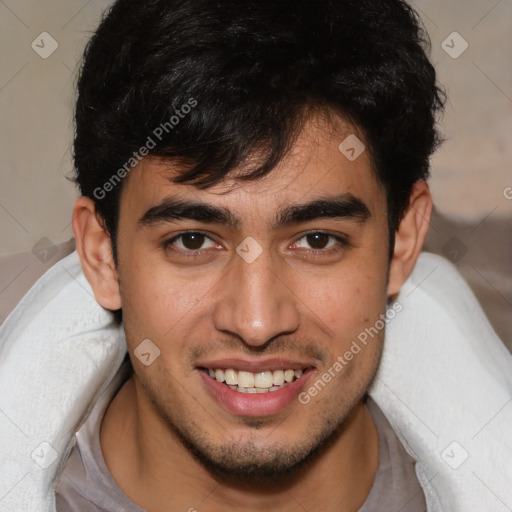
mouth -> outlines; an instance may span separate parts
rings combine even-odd
[[[274,392],[285,388],[302,377],[307,368],[296,369],[288,368],[289,369],[268,370],[255,373],[247,371],[237,370],[230,368],[223,368],[209,369],[201,366],[200,370],[208,374],[210,378],[225,385],[234,392],[252,394],[257,393],[261,394]]]
[[[265,362],[252,362],[236,359],[230,359],[219,361],[199,364],[196,368],[197,372],[209,394],[217,404],[229,413],[239,416],[249,416],[254,417],[278,414],[293,404],[304,387],[309,379],[315,372],[315,367],[302,362],[279,359],[269,360]]]

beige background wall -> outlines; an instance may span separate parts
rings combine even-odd
[[[480,297],[502,334],[512,333],[512,240],[512,58],[512,0],[415,0],[413,4],[421,14],[432,41],[432,60],[450,97],[442,127],[447,140],[434,159],[431,185],[438,212],[433,224],[427,248],[451,258],[457,264]],[[72,174],[71,156],[73,91],[76,69],[84,45],[109,2],[104,0],[0,0],[0,113],[2,121],[0,144],[2,159],[0,173],[0,255],[10,255],[65,242],[71,238],[70,217],[76,190],[66,177]],[[27,285],[52,262],[34,259],[26,266],[0,266],[0,301],[15,287],[17,276]],[[45,57],[56,43],[58,48],[50,55]]]

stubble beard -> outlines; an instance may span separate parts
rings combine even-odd
[[[321,417],[317,417],[313,427],[303,434],[300,442],[296,442],[293,446],[273,443],[265,445],[265,438],[257,435],[258,431],[268,424],[267,419],[244,417],[243,424],[255,434],[241,441],[231,439],[227,442],[215,443],[205,432],[199,423],[185,417],[175,410],[171,403],[166,404],[162,396],[173,396],[155,392],[153,386],[143,380],[141,382],[149,399],[171,433],[187,450],[215,479],[228,484],[255,488],[260,487],[268,488],[283,485],[304,471],[326,452],[344,432],[350,423],[355,406],[366,398],[366,391],[374,377],[380,357],[378,357],[369,381],[350,398],[344,397],[345,402],[333,415],[332,410],[325,410]],[[276,424],[268,436],[289,418],[285,417],[281,422]]]

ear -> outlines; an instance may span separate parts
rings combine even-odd
[[[412,271],[421,251],[428,232],[433,203],[429,188],[425,181],[419,180],[413,186],[410,197],[409,204],[395,234],[394,254],[390,264],[390,268],[387,295],[391,298],[397,295],[401,287]]]
[[[82,196],[77,199],[73,210],[72,223],[76,241],[76,248],[80,258],[83,271],[93,290],[96,299],[103,308],[114,311],[121,308],[121,300],[118,277],[112,251],[110,236],[97,215],[93,201],[89,198]]]

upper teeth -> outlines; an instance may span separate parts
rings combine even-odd
[[[227,369],[208,369],[210,377],[215,379],[219,382],[224,382],[229,385],[238,386],[244,388],[270,388],[273,386],[280,386],[286,383],[292,382],[295,378],[299,378],[303,374],[302,370],[295,370],[291,369],[271,371],[266,371],[255,373],[243,371],[238,371],[231,368]]]

